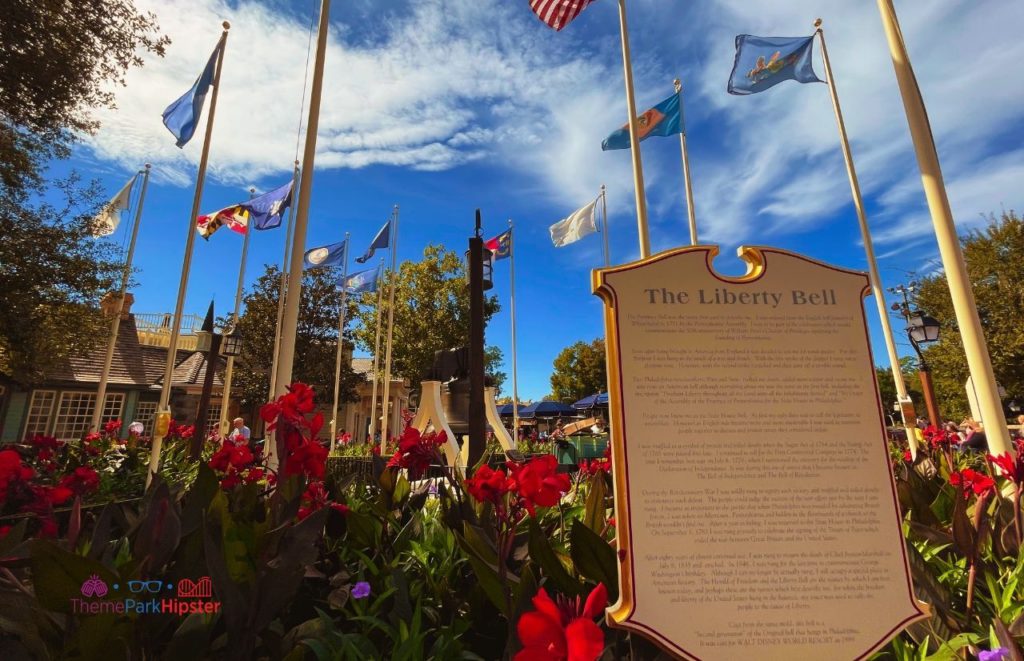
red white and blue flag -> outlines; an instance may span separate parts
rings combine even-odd
[[[546,24],[557,31],[561,30],[577,17],[593,0],[530,0],[530,7],[539,18]]]
[[[503,233],[485,242],[484,246],[493,253],[495,261],[510,257],[512,248],[512,230],[510,229]]]

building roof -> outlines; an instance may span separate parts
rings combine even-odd
[[[120,324],[108,381],[109,385],[157,389],[162,381],[168,351],[166,347],[139,344],[134,315],[129,315]],[[70,357],[47,374],[46,382],[99,383],[106,354],[107,347],[104,341],[92,351]],[[206,361],[203,353],[179,350],[176,356],[176,365],[172,379],[172,386],[202,385],[205,374]],[[223,371],[225,360],[219,356],[215,385],[222,385],[220,377]]]

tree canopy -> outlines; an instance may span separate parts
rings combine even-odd
[[[18,191],[38,183],[40,170],[51,157],[65,157],[77,134],[94,132],[98,126],[89,111],[101,107],[114,107],[114,86],[123,85],[126,70],[143,64],[142,54],[149,53],[162,56],[170,40],[161,34],[153,13],[139,13],[131,0],[59,0],[55,2],[6,2],[0,17],[0,182],[7,191]]]
[[[314,387],[319,403],[329,405],[333,401],[338,321],[340,298],[335,283],[337,276],[333,269],[315,269],[304,272],[297,331],[295,341],[295,360],[293,372],[296,379]],[[244,310],[239,320],[238,328],[243,340],[242,351],[234,377],[233,391],[239,395],[243,406],[249,408],[261,405],[267,401],[273,356],[275,328],[280,287],[280,271],[276,265],[269,265],[244,298]],[[355,388],[364,377],[353,372],[347,361],[342,367],[340,402],[355,401]],[[346,330],[346,339],[351,342],[351,332]]]
[[[915,409],[920,416],[925,414],[925,406],[917,369],[916,358],[905,356],[900,359],[900,367],[908,393],[914,403]],[[894,410],[894,405],[898,398],[892,372],[888,366],[884,367],[878,366],[876,370],[876,377],[879,388],[882,412],[889,423],[889,416],[896,414]]]
[[[1007,398],[1024,403],[1024,270],[1024,221],[1013,211],[1005,211],[998,217],[991,215],[987,228],[960,237],[968,273],[996,379],[1006,390]],[[943,416],[949,419],[966,417],[969,413],[964,384],[970,375],[946,279],[942,273],[922,279],[914,302],[921,310],[937,319],[942,325],[939,342],[924,351],[931,370],[937,396]]]
[[[92,219],[101,207],[101,193],[96,186],[84,186],[75,175],[56,184],[55,188],[62,198],[59,203],[16,201],[7,195],[0,195],[0,317],[0,371],[16,381],[28,384],[42,379],[48,370],[71,355],[90,351],[109,336],[109,322],[99,309],[99,300],[119,278],[122,266],[120,256],[111,241],[92,239],[91,232]]]
[[[589,343],[579,341],[561,351],[553,361],[554,371],[550,378],[552,390],[551,396],[560,401],[573,402],[593,394],[607,391],[607,379],[605,345],[603,338],[598,338]]]
[[[446,250],[443,245],[428,245],[424,250],[422,260],[401,262],[396,280],[392,359],[392,375],[410,380],[415,389],[432,365],[436,350],[467,346],[469,334],[469,297],[463,261],[456,252]],[[377,293],[363,293],[360,298],[356,318],[358,322],[353,333],[357,346],[368,352],[373,353],[377,324]],[[505,374],[496,371],[497,361],[501,360],[501,351],[491,346],[487,351],[489,373],[497,381],[503,381]],[[500,308],[497,297],[485,295],[485,324]],[[381,318],[387,320],[388,301],[385,295],[381,308]],[[379,281],[386,292],[391,280],[389,275]],[[381,359],[384,355],[384,340],[382,335]]]

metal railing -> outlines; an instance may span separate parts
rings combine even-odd
[[[140,344],[151,346],[168,346],[170,337],[173,315],[169,313],[136,313],[134,316]],[[194,350],[198,344],[195,333],[202,328],[203,319],[198,315],[193,314],[183,316],[182,320],[178,346],[179,349]]]

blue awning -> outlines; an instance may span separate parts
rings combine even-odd
[[[513,403],[508,403],[497,408],[499,416],[513,417]],[[518,408],[521,417],[523,411],[527,408],[525,405],[520,404]]]
[[[607,407],[609,402],[608,393],[599,393],[584,398],[576,402],[572,405],[574,409],[583,410],[599,407]]]
[[[576,412],[573,407],[559,402],[542,401],[534,403],[524,408],[520,413],[521,418],[546,417],[575,416]]]

